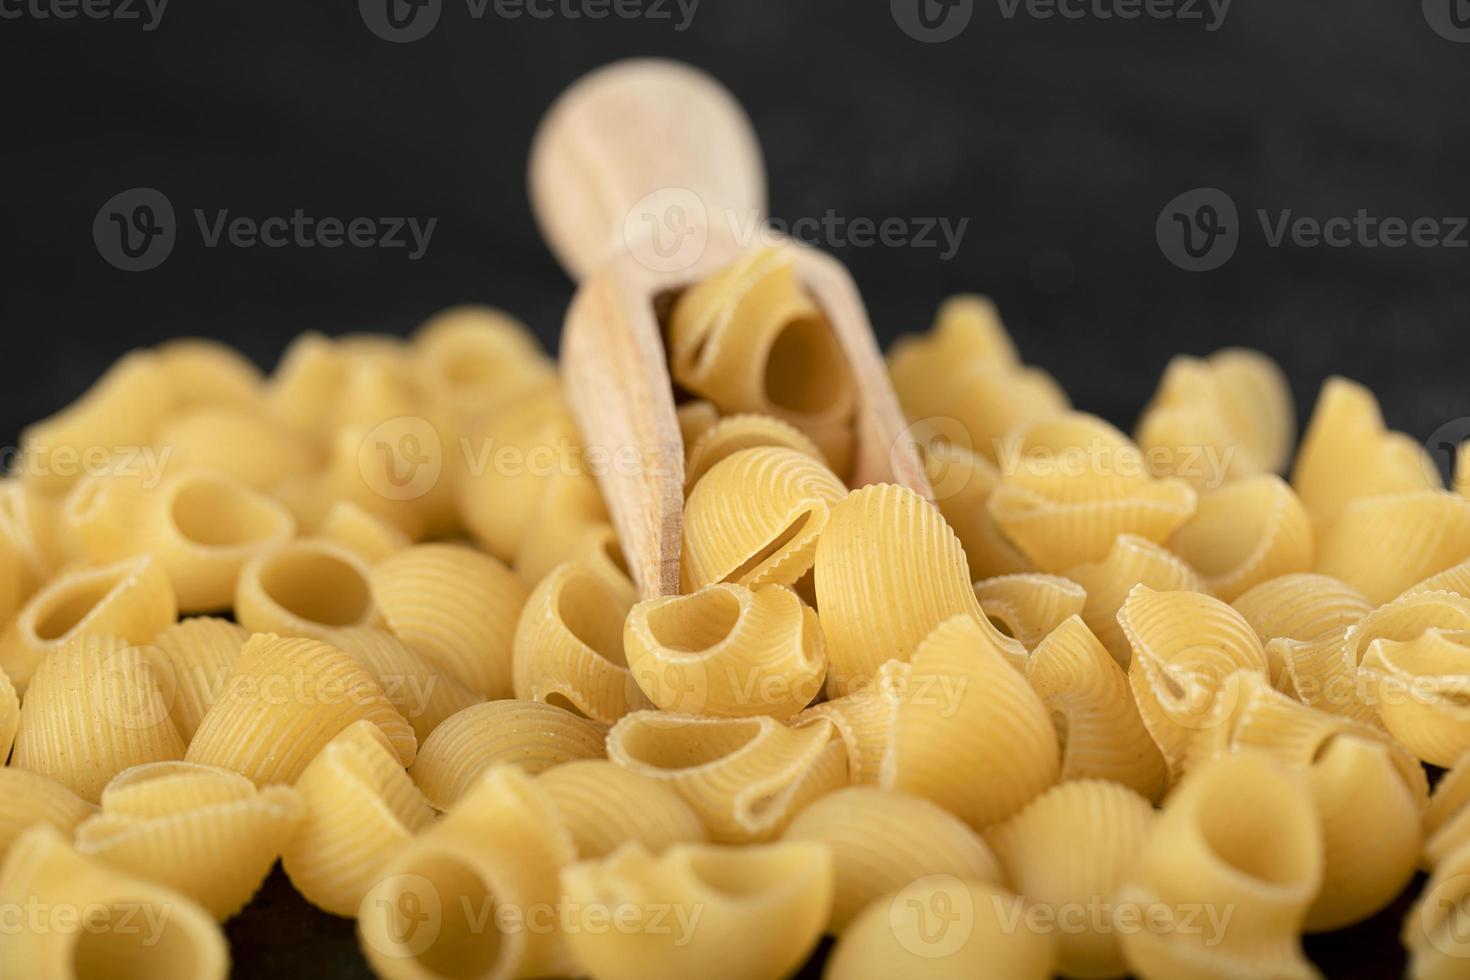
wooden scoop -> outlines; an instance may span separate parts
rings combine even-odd
[[[643,59],[613,63],[578,80],[556,100],[538,128],[530,159],[530,198],[544,237],[570,276],[581,282],[566,317],[561,344],[563,384],[635,581],[644,597],[678,594],[685,457],[659,319],[674,296],[750,251],[772,244],[791,249],[799,282],[829,320],[852,372],[858,393],[852,485],[894,481],[930,497],[929,484],[892,387],[861,298],[845,266],[828,254],[765,230],[765,182],[759,146],[749,120],[735,99],[713,79],[690,66],[671,61]]]

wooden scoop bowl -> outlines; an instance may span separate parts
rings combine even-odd
[[[565,318],[560,355],[564,387],[636,583],[645,598],[678,594],[685,457],[660,323],[673,297],[750,251],[773,243],[792,250],[797,279],[829,320],[858,390],[852,486],[892,481],[930,497],[929,483],[888,376],[859,292],[844,266],[832,256],[764,229],[765,182],[759,147],[750,121],[730,93],[703,72],[673,61],[641,59],[613,63],[578,80],[557,99],[539,126],[530,157],[530,194],[542,234],[569,275],[581,283]]]

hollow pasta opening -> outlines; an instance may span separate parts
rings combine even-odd
[[[558,595],[557,612],[560,619],[578,640],[607,660],[620,666],[627,666],[622,639],[625,616],[616,599],[595,575],[588,573],[572,573],[563,583]]]
[[[580,708],[564,693],[556,691],[547,693],[540,699],[545,703],[564,710],[580,718],[591,720],[590,716]]]
[[[370,586],[359,570],[343,559],[329,552],[308,547],[298,547],[283,551],[266,561],[260,572],[260,584],[270,598],[288,612],[303,619],[329,626],[356,626],[367,616],[372,604]]]
[[[105,576],[94,576],[68,583],[70,587],[63,590],[53,597],[49,606],[36,617],[34,629],[38,638],[43,641],[59,640],[76,628],[108,595],[118,584],[123,576],[119,573]]]
[[[179,534],[191,542],[208,547],[234,547],[266,541],[285,530],[282,514],[266,500],[243,487],[223,480],[203,479],[187,482],[174,496],[171,511],[172,520]]]
[[[1312,873],[1313,836],[1318,830],[1314,819],[1295,810],[1292,800],[1279,792],[1274,780],[1249,781],[1237,778],[1216,778],[1206,786],[1194,809],[1198,829],[1205,844],[1219,860],[1241,874],[1273,886],[1287,886],[1309,881]]]
[[[1226,487],[1204,498],[1195,514],[1174,536],[1170,546],[1177,548],[1200,573],[1211,578],[1223,576],[1245,565],[1258,551],[1277,509],[1273,504],[1268,485],[1255,486],[1245,485],[1241,487]]]
[[[818,316],[795,318],[785,325],[772,344],[765,364],[764,391],[769,402],[780,409],[803,414],[821,414],[839,407],[851,384],[848,366],[825,319]]]
[[[811,518],[811,510],[801,512],[782,532],[721,580],[725,582],[736,582],[750,574],[782,552],[797,539]]]
[[[154,980],[159,977],[189,977],[209,974],[207,965],[215,959],[206,948],[207,938],[195,931],[194,922],[177,915],[168,902],[141,900],[134,902],[116,902],[97,907],[88,920],[88,927],[78,932],[72,955],[73,974],[76,980]]]
[[[651,610],[649,616],[649,627],[658,642],[668,649],[679,652],[700,653],[726,640],[735,628],[741,616],[742,607],[738,598],[727,589],[716,588],[703,590],[692,595],[675,598]]]
[[[487,882],[464,862],[445,854],[428,854],[405,869],[405,880],[417,876],[431,884],[438,898],[438,931],[433,941],[413,958],[420,965],[438,977],[476,977],[489,973],[502,955],[504,939],[497,925],[496,910],[499,904]],[[393,924],[397,936],[412,949],[415,945],[411,937],[405,937],[405,931],[426,924],[416,919]],[[413,904],[399,900],[415,898],[411,890],[389,897],[390,909],[411,910]],[[412,915],[432,914],[430,910],[422,909]]]
[[[761,723],[755,719],[713,723],[680,723],[666,718],[657,722],[630,727],[623,735],[622,747],[632,759],[646,765],[664,769],[682,769],[706,764],[730,755],[754,741],[761,732]]]

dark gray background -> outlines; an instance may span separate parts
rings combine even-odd
[[[9,372],[0,400],[0,440],[67,402],[124,350],[183,333],[225,338],[267,366],[299,331],[406,330],[438,307],[474,299],[519,313],[553,346],[571,287],[537,238],[525,194],[525,159],[536,119],[556,93],[579,74],[616,57],[663,53],[714,71],[748,107],[765,148],[775,217],[970,218],[958,256],[943,262],[935,249],[843,248],[883,340],[927,325],[940,298],[960,290],[994,295],[1026,358],[1054,371],[1079,406],[1130,426],[1169,355],[1247,343],[1284,364],[1304,415],[1325,375],[1344,372],[1378,391],[1390,423],[1422,438],[1449,419],[1470,415],[1470,249],[1268,248],[1253,213],[1258,208],[1310,216],[1446,217],[1470,213],[1462,181],[1470,168],[1470,47],[1435,35],[1417,3],[1235,1],[1218,32],[1193,21],[1005,18],[996,0],[977,0],[968,29],[946,44],[920,44],[899,30],[885,0],[703,0],[688,31],[654,20],[470,19],[463,0],[447,0],[437,29],[418,43],[390,45],[368,32],[354,2],[173,3],[151,33],[131,21],[0,19],[0,82],[6,95],[1,310]],[[400,251],[204,248],[191,224],[161,267],[132,275],[110,267],[93,248],[91,222],[106,199],[136,185],[163,190],[186,223],[194,207],[262,218],[299,207],[316,216],[409,215],[439,218],[427,256],[413,263]],[[293,975],[357,974],[350,925],[311,913],[276,880],[264,900],[230,927],[241,976]],[[1200,185],[1224,189],[1241,211],[1241,243],[1230,262],[1211,273],[1182,272],[1162,256],[1153,228],[1166,201]],[[1312,941],[1312,952],[1334,977],[1396,973],[1398,910],[1344,936]]]

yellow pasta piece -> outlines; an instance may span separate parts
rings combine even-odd
[[[1470,598],[1470,558],[1430,577],[1405,590],[1404,595],[1420,592],[1452,592],[1466,598]]]
[[[340,396],[346,373],[346,365],[339,349],[326,337],[314,331],[299,334],[285,349],[277,366],[266,382],[265,397],[268,414],[293,430],[321,441],[336,426],[335,401]]]
[[[1002,871],[986,842],[966,824],[942,808],[922,798],[876,787],[858,786],[835,791],[814,802],[795,818],[782,836],[784,840],[824,844],[832,851],[835,880],[832,909],[826,931],[838,936],[868,903],[927,874],[951,874],[975,881],[1001,883]]]
[[[81,824],[76,831],[77,850],[138,877],[148,879],[191,897],[222,922],[239,912],[255,894],[303,816],[303,801],[293,788],[271,785],[260,791],[246,778],[223,769],[178,762],[166,762],[134,767],[116,776],[102,793],[102,812]]]
[[[122,357],[75,402],[55,415],[26,427],[20,435],[20,456],[15,469],[34,487],[54,494],[67,490],[82,475],[116,452],[134,452],[152,444],[157,427],[173,407],[175,395],[159,358],[150,352],[134,351]]]
[[[1470,439],[1461,444],[1457,454],[1453,477],[1453,486],[1460,495],[1470,497]]]
[[[1374,701],[1378,686],[1376,672],[1360,670],[1370,649],[1377,640],[1400,642],[1416,640],[1431,629],[1458,631],[1470,629],[1470,600],[1452,592],[1412,591],[1373,610],[1346,630],[1342,638],[1329,633],[1320,641],[1289,646],[1288,651],[1292,656],[1289,667],[1311,681],[1302,699],[1318,707],[1375,724],[1380,724]]]
[[[1122,668],[1127,669],[1132,657],[1131,647],[1118,620],[1118,614],[1133,587],[1141,584],[1156,591],[1181,591],[1206,592],[1204,583],[1196,571],[1178,557],[1159,545],[1134,535],[1119,535],[1103,560],[1075,566],[1065,573],[1066,577],[1080,584],[1086,592],[1086,600],[1080,615],[1087,626],[1104,645]]]
[[[926,433],[922,426],[914,425],[917,441],[936,504],[961,543],[969,564],[971,580],[976,580],[1031,571],[1030,563],[1006,538],[988,510],[988,500],[1000,482],[1000,473],[989,459],[967,448],[939,438],[921,438]]]
[[[650,705],[634,680],[624,653],[623,625],[634,598],[586,563],[568,562],[557,567],[532,592],[520,614],[513,643],[513,687],[516,697],[557,704],[603,724],[610,724],[630,711]]]
[[[1235,610],[1214,598],[1193,592],[1157,592],[1141,585],[1132,589],[1118,617],[1133,650],[1128,676],[1143,723],[1164,755],[1172,781],[1182,773],[1191,734],[1211,725],[1218,691],[1228,676],[1236,670],[1249,670],[1269,679],[1265,652],[1251,627]]]
[[[910,692],[895,712],[891,743],[882,763],[879,785],[931,799],[979,830],[1011,815],[1057,780],[1061,764],[1057,736],[1042,701],[973,617],[959,615],[940,624],[922,642],[911,659]],[[968,779],[955,779],[956,772],[972,774]]]
[[[188,749],[186,760],[228,769],[243,774],[258,785],[295,782],[312,758],[338,734],[357,720],[369,720],[381,727],[402,764],[413,763],[417,746],[412,727],[395,709],[371,675],[349,656],[320,641],[257,633],[246,642],[219,697],[204,717]]]
[[[669,786],[601,759],[585,759],[558,765],[537,776],[537,787],[550,799],[583,860],[602,858],[632,840],[657,853],[679,842],[703,842],[707,836],[696,812]]]
[[[633,679],[652,702],[664,711],[725,716],[767,715],[784,719],[796,714],[819,694],[827,667],[826,649],[818,616],[788,586],[766,585],[751,589],[731,584],[713,584],[690,595],[659,598],[638,603],[627,617],[621,641]]]
[[[823,977],[827,980],[888,980],[897,976],[912,980],[1044,980],[1052,975],[1057,961],[1056,943],[1049,928],[1032,928],[1025,920],[1025,900],[1000,886],[941,875],[928,875],[871,903],[846,929],[833,951]]]
[[[226,620],[207,617],[192,617],[170,626],[152,639],[146,649],[154,667],[167,682],[166,687],[173,695],[169,708],[170,716],[186,745],[191,741],[204,716],[218,698],[233,670],[241,648],[250,635],[247,630]]]
[[[1169,780],[1165,760],[1141,720],[1127,676],[1079,618],[1073,615],[1043,640],[1026,663],[1026,678],[1041,699],[1056,729],[1061,747],[1060,781],[1100,779],[1115,781],[1154,801],[1162,795]]]
[[[1354,585],[1372,602],[1385,603],[1426,577],[1450,568],[1470,555],[1470,500],[1438,490],[1381,495],[1345,504],[1322,531],[1316,569]],[[1383,543],[1392,541],[1393,547],[1385,549]]]
[[[936,508],[912,491],[895,485],[881,484],[854,491],[837,504],[816,549],[815,580],[818,605],[830,663],[828,690],[835,697],[869,681],[882,663],[892,658],[908,660],[925,636],[943,621],[962,613],[974,617],[1006,657],[1018,663],[1024,660],[1025,648],[990,625],[974,595],[964,551]]]
[[[0,767],[0,863],[2,863],[12,844],[30,827],[41,824],[50,825],[69,841],[79,824],[97,811],[97,806],[82,799],[55,779],[14,766]]]
[[[826,465],[826,461],[817,446],[800,430],[776,417],[758,414],[738,414],[719,419],[703,431],[688,446],[685,468],[685,485],[687,494],[705,473],[718,463],[740,450],[763,447],[784,448],[803,453]]]
[[[778,447],[761,447],[737,451],[709,469],[690,494],[684,511],[682,571],[685,592],[717,582],[731,582],[752,587],[765,584],[793,584],[812,566],[819,536],[827,528],[832,507],[847,494],[844,486],[827,467],[804,452]]]
[[[148,555],[94,568],[80,567],[64,572],[32,596],[0,637],[0,666],[23,695],[34,673],[43,660],[71,640],[98,635],[110,635],[136,643],[146,642],[176,619],[177,606],[169,578],[159,562]]]
[[[1318,977],[1302,953],[1299,936],[1305,915],[1323,880],[1321,833],[1308,788],[1263,754],[1243,753],[1223,756],[1192,773],[1171,796],[1116,899],[1115,925],[1128,913],[1148,928],[1118,928],[1125,960],[1133,973],[1145,980],[1225,976]],[[1232,910],[1227,924],[1221,916]]]
[[[635,598],[637,594],[614,528],[607,519],[585,521],[580,520],[547,528],[546,533],[525,538],[517,551],[514,568],[529,588],[540,582],[555,568],[564,562],[575,561],[591,565],[615,587]]]
[[[1049,634],[1066,619],[1081,612],[1086,602],[1086,591],[1074,582],[1062,577],[1037,573],[1023,573],[977,581],[973,587],[975,595],[987,617],[1028,650],[1032,650]]]
[[[172,416],[161,425],[156,438],[160,453],[168,453],[168,463],[174,467],[204,468],[216,471],[254,489],[271,492],[290,479],[306,477],[320,465],[321,460],[309,441],[257,410],[233,405],[215,405]]]
[[[1470,846],[1461,846],[1443,857],[1434,869],[1415,903],[1406,916],[1399,936],[1410,957],[1406,975],[1414,980],[1451,980],[1463,976],[1465,960],[1470,956],[1470,937],[1465,930],[1464,916],[1470,897]]]
[[[509,766],[485,774],[455,809],[388,860],[363,901],[358,922],[359,943],[374,973],[386,980],[419,980],[426,977],[510,978],[570,975],[574,968],[558,919],[558,872],[576,857],[572,839],[558,823],[553,805],[526,774]]]
[[[1171,536],[1168,547],[1201,573],[1208,591],[1229,602],[1256,585],[1284,574],[1309,572],[1313,563],[1313,539],[1310,518],[1289,486],[1277,476],[1266,474],[1245,478],[1203,495],[1193,516]]]
[[[168,474],[158,488],[119,486],[122,477],[95,491],[80,533],[93,560],[104,561],[150,553],[169,575],[181,612],[196,613],[228,609],[234,601],[241,569],[254,558],[274,550],[292,539],[296,525],[289,511],[274,499],[228,477],[198,468]]]
[[[460,529],[455,496],[459,470],[457,460],[448,455],[458,447],[456,430],[444,410],[412,402],[400,409],[337,429],[328,445],[325,467],[309,479],[319,496],[323,519],[327,506],[338,500],[348,500],[394,527],[411,540],[456,534]]]
[[[263,375],[258,366],[239,351],[225,344],[207,338],[183,337],[170,340],[154,348],[163,376],[173,393],[175,412],[208,405],[230,405],[258,408],[262,405]]]
[[[627,714],[607,734],[607,756],[616,764],[671,786],[695,809],[714,841],[743,843],[771,839],[779,834],[792,817],[812,800],[848,783],[846,748],[831,724],[820,722],[798,728],[787,727],[766,716],[731,719],[642,711]]]
[[[824,313],[803,293],[789,249],[767,248],[748,255],[685,291],[675,303],[669,319],[669,346],[672,375],[681,386],[713,402],[722,413],[756,412],[781,418],[809,436],[839,475],[848,469],[857,392],[851,370]]]
[[[498,765],[515,764],[533,775],[560,764],[604,756],[604,728],[558,706],[537,702],[501,700],[485,702],[462,710],[441,723],[424,742],[410,774],[435,809],[447,810],[459,800],[482,773]]]
[[[432,316],[415,330],[412,339],[414,366],[422,388],[448,400],[463,419],[475,419],[487,415],[508,402],[530,392],[555,383],[554,367],[547,359],[526,326],[508,313],[486,306],[467,305],[448,308]]]
[[[854,783],[875,783],[879,781],[883,758],[888,749],[897,708],[912,691],[910,683],[911,668],[908,663],[890,659],[881,666],[871,681],[856,686],[851,693],[810,706],[795,716],[790,723],[795,727],[831,722],[847,748],[850,781]]]
[[[372,567],[371,587],[391,632],[477,693],[491,699],[510,696],[512,689],[512,648],[516,622],[528,596],[524,584],[498,560],[468,547],[446,544],[430,544],[411,547]]]
[[[1470,681],[1470,628],[1451,631],[1431,627],[1413,640],[1375,639],[1360,664],[1360,675],[1369,686],[1379,718],[1390,733],[1424,761],[1448,768],[1470,749],[1470,707],[1463,701]]]
[[[20,703],[19,698],[11,681],[4,671],[0,668],[0,767],[9,757],[19,723]]]
[[[712,403],[702,399],[695,399],[679,404],[676,408],[676,414],[681,433],[681,441],[687,452],[699,438],[719,421],[720,413]]]
[[[312,760],[294,786],[305,808],[301,823],[284,847],[281,862],[295,889],[313,905],[338,916],[355,917],[380,868],[434,822],[434,812],[404,770],[382,731],[365,719],[346,728]]]
[[[1275,639],[1312,640],[1333,633],[1342,634],[1374,608],[1359,591],[1346,583],[1328,576],[1311,573],[1292,573],[1270,579],[1253,587],[1233,600],[1232,605],[1250,624],[1263,644]]]
[[[37,670],[23,700],[12,760],[14,766],[51,776],[89,802],[96,802],[109,779],[133,765],[183,758],[185,745],[169,715],[169,700],[173,691],[161,689],[159,674],[143,650],[113,636],[91,635],[75,638],[50,653]]]
[[[572,906],[566,938],[581,973],[597,980],[631,980],[652,977],[702,976],[714,980],[737,980],[744,977],[777,977],[791,975],[817,944],[831,903],[833,858],[823,846],[802,842],[784,842],[741,849],[704,844],[674,844],[657,857],[638,843],[630,843],[602,861],[577,863],[562,871],[562,886]],[[619,923],[617,928],[598,927],[608,921]]]
[[[396,527],[369,513],[358,505],[348,501],[336,501],[325,514],[315,533],[320,539],[337,544],[353,552],[370,565],[379,562],[409,546],[409,539]]]
[[[1110,909],[1115,894],[1129,875],[1152,831],[1157,815],[1148,801],[1124,785],[1098,780],[1064,782],[1048,790],[1004,823],[987,831],[985,838],[997,855],[1007,880],[1029,903],[1045,906],[1058,927],[1058,971],[1070,977],[1112,977],[1127,972],[1112,922],[1098,920],[1095,910]]]
[[[452,715],[483,700],[480,696],[428,659],[391,634],[379,629],[352,628],[333,632],[326,638],[334,647],[346,653],[367,670],[399,713],[413,726],[420,746],[438,725]]]
[[[515,550],[512,566],[529,588],[539,583],[551,570],[565,561],[584,556],[607,542],[601,535],[606,534],[616,540],[611,528],[609,515],[594,477],[582,469],[557,474],[548,481],[532,518],[537,531],[521,538]]]
[[[1163,542],[1194,513],[1196,492],[1183,480],[1152,478],[1139,450],[1122,433],[1093,416],[1075,413],[1045,418],[1020,429],[1007,439],[1001,463],[1003,480],[986,505],[1003,532],[1039,570],[1056,572],[1105,557],[1120,534],[1134,534],[1154,542]]]
[[[230,966],[227,940],[209,913],[178,892],[127,874],[77,854],[54,828],[38,824],[17,840],[0,874],[0,908],[43,910],[43,928],[9,929],[0,944],[0,975],[12,977],[82,978],[99,977],[133,980],[155,977],[188,977],[197,980],[226,980]]]
[[[379,622],[380,614],[374,595],[370,568],[353,550],[322,540],[299,538],[256,556],[241,569],[237,584],[234,610],[237,621],[249,631],[323,639],[334,630],[352,627],[370,627]]]
[[[890,365],[895,368],[913,360],[915,381],[921,381],[926,374],[933,378],[958,363],[974,360],[993,361],[1005,366],[1018,366],[1020,362],[1014,343],[1005,328],[993,301],[988,297],[977,294],[957,294],[942,300],[930,331],[925,334],[903,336],[894,343],[889,353]]]

